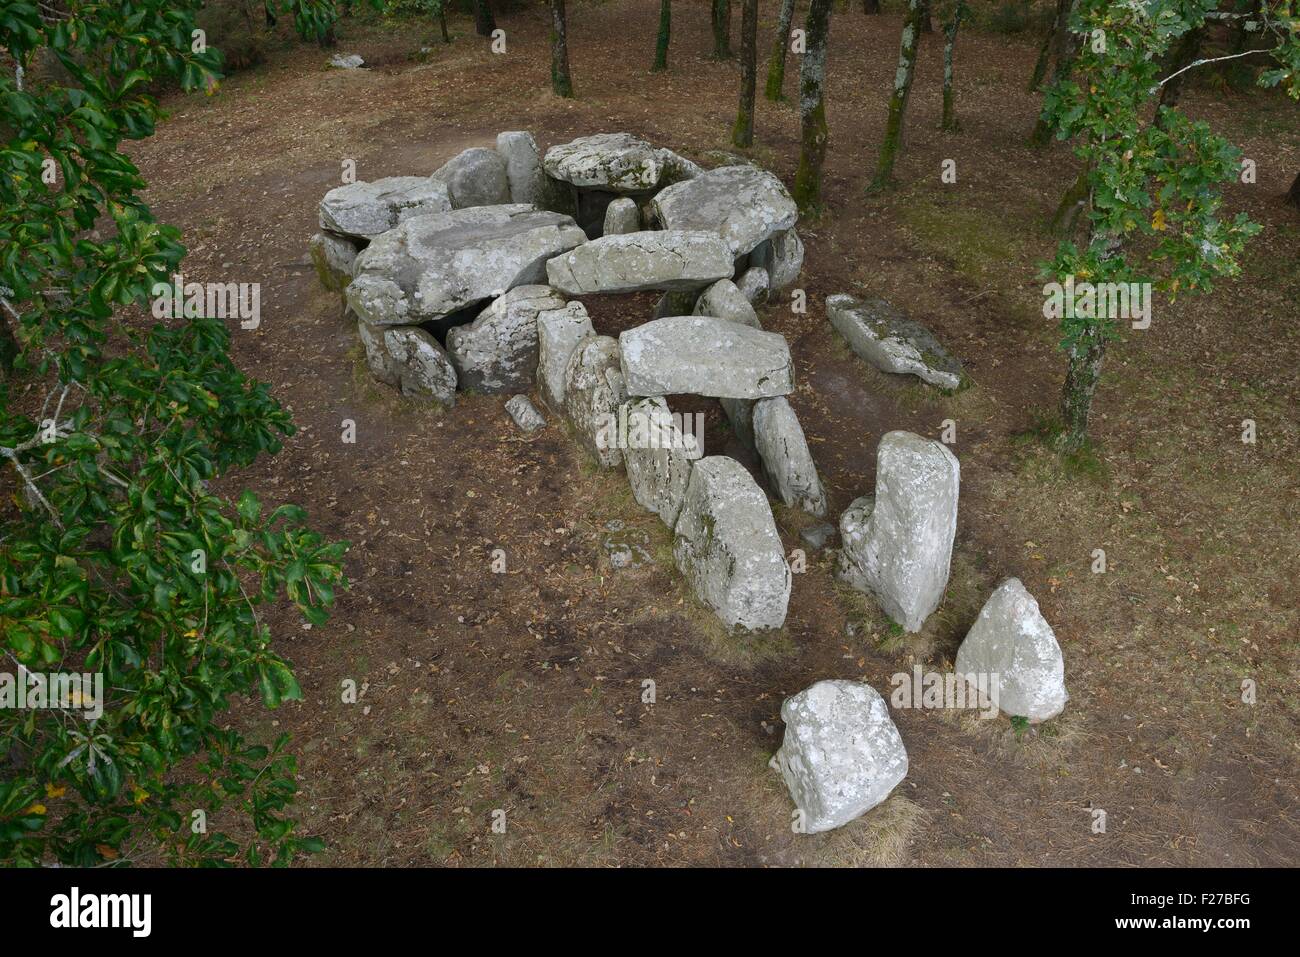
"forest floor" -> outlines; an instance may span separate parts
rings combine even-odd
[[[830,32],[826,216],[804,224],[806,315],[778,301],[760,311],[765,327],[786,335],[797,363],[795,406],[828,489],[832,519],[874,484],[877,440],[894,428],[934,437],[954,419],[963,482],[952,578],[944,603],[919,636],[899,637],[868,601],[834,582],[827,553],[813,553],[794,585],[785,629],[758,640],[729,637],[689,594],[671,563],[669,532],[632,500],[623,475],[596,471],[558,423],[525,437],[503,412],[504,397],[467,396],[443,413],[372,383],[337,297],[321,290],[305,255],[319,200],[354,158],[359,179],[428,174],[465,147],[493,144],[499,130],[529,129],[544,148],[595,131],[628,131],[697,159],[727,149],[738,89],[737,65],[712,61],[707,3],[677,2],[669,73],[649,74],[659,5],[646,0],[570,4],[570,50],[577,100],[549,94],[548,25],[541,9],[501,16],[508,52],[494,55],[461,16],[446,47],[430,23],[345,22],[338,50],[363,54],[369,70],[330,70],[320,49],[295,44],[227,80],[213,97],[170,97],[156,137],[133,146],[158,217],[184,230],[187,280],[261,282],[263,322],[255,332],[233,328],[233,357],[289,407],[299,428],[281,453],[228,480],[269,500],[302,503],[325,534],[352,542],[346,567],[354,583],[325,627],[308,628],[285,607],[271,620],[279,649],[295,666],[305,697],[274,712],[244,701],[230,719],[263,738],[288,730],[300,759],[302,829],[328,841],[316,865],[1136,865],[1300,864],[1298,651],[1300,323],[1300,215],[1279,201],[1300,166],[1297,108],[1274,95],[1192,87],[1184,108],[1223,132],[1258,163],[1258,183],[1229,187],[1225,204],[1263,223],[1242,276],[1207,295],[1157,303],[1150,330],[1127,330],[1111,351],[1094,415],[1095,454],[1067,469],[1031,435],[1039,413],[1053,409],[1064,369],[1037,268],[1054,246],[1043,225],[1076,168],[1068,146],[1027,147],[1040,97],[1025,91],[1039,37],[968,29],[959,38],[956,88],[961,134],[939,133],[941,43],[925,36],[895,192],[867,198],[897,54],[901,17],[837,9]],[[780,702],[820,678],[863,678],[888,697],[894,673],[945,668],[993,585],[1017,575],[1038,599],[1063,648],[1070,702],[1061,717],[1018,735],[1008,721],[918,709],[893,712],[910,756],[910,774],[886,802],[849,826],[820,836],[791,833],[791,803],[769,759],[781,742]],[[829,327],[822,304],[832,292],[881,294],[931,328],[965,364],[975,385],[952,398],[867,368]],[[752,157],[791,184],[799,150],[797,108],[761,100]],[[587,299],[598,332],[611,334],[648,320],[654,296]],[[706,449],[739,455],[714,402],[707,401]],[[639,543],[650,558],[637,568],[613,570],[605,546]],[[799,514],[776,508],[787,551],[801,546]],[[763,3],[759,52],[765,62],[777,11]],[[362,689],[357,705],[340,701],[345,679]],[[944,159],[956,159],[957,184],[940,182]],[[1258,442],[1241,442],[1242,420],[1256,420]],[[792,58],[785,95],[796,99],[797,58]],[[506,574],[490,569],[495,548],[507,553]],[[356,422],[356,444],[341,442],[344,419]],[[642,703],[643,680],[655,681],[656,703]],[[1107,554],[1106,573],[1091,572],[1096,548]],[[1106,832],[1094,833],[1094,808],[1106,811]],[[496,809],[505,810],[505,834],[491,830]]]

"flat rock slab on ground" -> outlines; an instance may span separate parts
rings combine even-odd
[[[532,403],[528,396],[522,394],[518,394],[511,397],[505,404],[506,411],[517,426],[525,432],[530,433],[544,427],[546,423],[545,419]]]
[[[621,333],[622,365],[630,396],[693,394],[722,398],[755,399],[788,394],[793,390],[793,372],[789,349],[783,336],[722,319],[698,316],[682,316],[657,319]]]
[[[689,290],[705,286],[732,274],[732,259],[724,244],[711,234],[699,232],[652,230],[600,237],[552,259],[545,265],[549,283],[564,294],[574,296],[596,293],[621,293],[648,290]]]
[[[616,193],[638,193],[654,189],[659,182],[664,166],[658,150],[645,141],[626,133],[606,133],[577,138],[569,143],[555,146],[547,150],[543,161],[544,171],[554,178],[581,188],[593,188]]]
[[[447,350],[458,371],[461,388],[489,394],[512,392],[530,387],[535,377],[539,355],[536,319],[540,312],[563,308],[566,301],[547,285],[517,286],[491,302],[471,324],[452,328],[447,333]]]
[[[712,232],[724,239],[734,257],[745,255],[767,239],[794,226],[798,217],[797,206],[780,180],[771,173],[751,165],[738,165],[718,168],[665,188],[650,203],[651,216],[665,229],[703,230]]]
[[[963,382],[962,365],[948,353],[928,329],[910,319],[884,299],[877,298],[859,299],[843,293],[826,298],[827,316],[834,327],[844,336],[853,352],[882,371],[899,374],[912,374],[931,384],[947,390],[956,390]]]
[[[446,185],[426,177],[398,176],[367,182],[357,182],[331,189],[319,203],[319,226],[327,232],[359,239],[370,239],[393,228],[412,216],[450,211],[451,204]]]
[[[587,240],[572,218],[521,204],[476,207],[415,217],[376,238],[357,258],[353,280],[347,291],[348,302],[361,318],[375,325],[414,324],[438,318],[498,296],[513,287],[545,281],[545,261]]]

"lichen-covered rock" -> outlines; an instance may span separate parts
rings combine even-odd
[[[1035,723],[1052,718],[1062,711],[1068,699],[1064,681],[1063,656],[1053,630],[1042,615],[1037,602],[1017,577],[1003,580],[989,598],[958,650],[955,671],[976,687],[996,688],[996,705],[1007,715],[1024,717]],[[981,675],[986,683],[978,683]]]
[[[816,833],[843,826],[882,802],[907,775],[908,757],[900,735],[891,718],[885,701],[871,686],[852,680],[824,680],[787,699],[780,709],[786,732],[775,760],[794,803],[803,814],[803,832]]]
[[[544,171],[554,178],[582,188],[595,188],[621,194],[643,192],[656,188],[663,170],[663,163],[658,151],[645,141],[626,133],[606,133],[577,138],[569,143],[555,146],[547,150],[543,161]]]
[[[637,204],[629,197],[620,197],[611,201],[606,209],[603,226],[602,234],[607,236],[633,233],[641,231],[640,216]]]
[[[634,399],[624,403],[620,417],[621,439],[624,463],[633,494],[639,504],[658,515],[671,530],[676,526],[693,463],[702,453],[693,433],[681,431],[662,397]]]
[[[543,282],[547,260],[587,240],[570,217],[518,204],[468,208],[413,218],[378,236],[356,259],[353,280],[346,291],[349,304],[363,320],[375,325],[416,324],[437,319],[495,297],[516,286]]]
[[[682,181],[691,179],[705,172],[701,166],[667,148],[656,149],[656,154],[660,161],[662,170],[658,186],[662,188]]]
[[[576,433],[579,442],[604,468],[616,468],[622,461],[622,451],[618,446],[616,432],[610,424],[616,422],[619,407],[627,398],[620,366],[618,343],[612,337],[594,336],[583,341],[576,347],[569,361],[565,376],[564,410]]]
[[[730,279],[722,279],[705,289],[695,304],[692,314],[712,317],[740,323],[761,330],[761,323],[753,307],[750,303]]]
[[[747,470],[732,458],[711,455],[694,462],[674,532],[674,559],[702,602],[728,627],[755,630],[778,628],[784,624],[791,584],[791,574],[767,499]]]
[[[804,257],[804,245],[794,229],[775,234],[755,249],[750,257],[751,264],[765,269],[768,274],[770,291],[780,291],[790,286],[797,280],[802,268]]]
[[[525,131],[506,131],[497,135],[496,149],[505,163],[510,203],[545,205],[547,188],[536,141],[531,134]]]
[[[399,176],[368,182],[358,182],[330,189],[319,205],[319,223],[322,230],[343,236],[363,240],[372,238],[391,229],[413,216],[447,211],[452,208],[445,184],[424,177]]]
[[[533,404],[526,394],[518,394],[511,397],[505,404],[506,411],[517,426],[525,432],[530,433],[544,427],[546,423],[545,419]]]
[[[558,412],[563,412],[566,382],[565,378],[570,359],[579,344],[596,333],[584,306],[579,302],[572,302],[559,309],[544,311],[538,314],[536,321],[539,351],[537,382],[542,398],[551,409]]]
[[[345,54],[339,53],[333,55],[329,61],[329,65],[335,68],[352,70],[361,68],[365,66],[364,59],[358,54]]]
[[[358,245],[351,240],[327,233],[315,233],[309,241],[310,256],[322,285],[329,291],[341,293],[351,281],[353,265],[358,254]]]
[[[744,271],[736,281],[737,288],[751,304],[768,301],[770,288],[770,283],[767,271],[760,266],[751,266]]]
[[[837,294],[826,298],[827,315],[831,323],[845,338],[853,352],[882,371],[899,374],[912,374],[931,384],[947,390],[955,390],[963,384],[963,368],[924,326],[911,320],[885,300],[877,298],[861,300],[845,294]]]
[[[493,301],[471,324],[450,329],[447,336],[447,350],[458,371],[461,388],[489,394],[512,392],[530,387],[535,377],[539,355],[536,320],[539,312],[564,308],[565,300],[548,286],[529,285],[515,287]]]
[[[711,170],[665,188],[651,202],[652,217],[666,229],[703,230],[715,233],[726,241],[733,257],[745,255],[765,240],[794,226],[798,217],[797,206],[779,179],[764,170],[751,165],[736,165]]]
[[[448,356],[433,336],[416,326],[376,328],[359,321],[358,332],[365,351],[368,368],[377,380],[397,388],[406,396],[431,398],[447,406],[454,405],[457,382],[456,372]]]
[[[657,319],[619,334],[623,367],[629,394],[639,396],[693,394],[723,398],[754,399],[787,394],[793,389],[793,373],[788,346],[783,336],[759,330],[734,322],[704,316],[682,316]]]
[[[753,407],[752,420],[755,445],[762,461],[764,471],[774,491],[783,503],[822,518],[826,513],[827,505],[826,497],[801,426],[787,399],[783,396],[758,400]]]
[[[507,162],[496,150],[487,148],[472,148],[463,151],[432,174],[431,179],[446,184],[452,209],[509,204],[511,200]]]
[[[621,235],[605,236],[572,249],[546,262],[546,273],[550,285],[567,295],[574,296],[595,293],[618,293],[657,289],[674,290],[699,288],[732,274],[731,258],[724,244],[708,233],[676,231],[640,231]]]
[[[949,576],[952,547],[956,529],[960,472],[958,460],[943,444],[905,431],[887,433],[878,444],[876,494],[856,499],[841,517],[840,526],[843,542],[837,574],[848,584],[875,597],[887,614],[909,632],[917,632],[942,599]]]

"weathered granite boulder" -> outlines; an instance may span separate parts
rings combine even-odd
[[[602,234],[607,236],[633,233],[641,231],[640,216],[639,210],[635,201],[627,197],[621,197],[611,201],[606,209],[603,226]]]
[[[564,410],[576,433],[579,442],[604,468],[616,468],[622,461],[622,452],[618,445],[616,424],[619,407],[627,397],[619,361],[618,341],[606,336],[593,336],[583,341],[574,349],[565,374]]]
[[[458,372],[461,388],[489,394],[511,392],[530,387],[535,377],[539,355],[536,319],[540,312],[564,308],[565,300],[546,285],[516,286],[493,301],[471,324],[452,328],[447,333],[447,350]]]
[[[358,245],[351,240],[327,233],[315,233],[309,241],[310,256],[322,285],[328,290],[334,292],[342,292],[351,281],[353,264],[358,254]]]
[[[704,169],[692,161],[666,148],[656,149],[656,154],[660,162],[662,170],[658,186],[662,188],[686,180],[691,179],[703,173]]]
[[[885,300],[877,298],[861,300],[845,294],[837,294],[826,298],[827,315],[833,326],[844,336],[853,352],[882,371],[899,374],[914,374],[926,382],[948,390],[955,390],[961,386],[963,379],[962,367],[925,327],[911,320]]]
[[[511,202],[507,162],[496,150],[487,148],[472,148],[463,151],[432,174],[431,179],[446,184],[451,204],[453,209],[507,204]]]
[[[633,494],[639,504],[658,515],[671,530],[676,524],[694,460],[701,456],[702,451],[693,432],[683,432],[669,410],[666,401],[660,397],[629,400],[623,404],[620,419],[624,462]]]
[[[329,61],[329,66],[336,68],[349,70],[362,68],[365,64],[364,59],[358,54],[345,54],[339,53],[333,55]]]
[[[657,319],[619,334],[623,367],[629,394],[638,396],[669,395],[689,393],[722,398],[754,399],[787,394],[793,389],[793,370],[788,347],[783,336],[759,330],[734,322],[702,316],[682,316]]]
[[[796,415],[785,396],[760,399],[753,406],[752,421],[755,444],[762,461],[764,471],[774,491],[784,504],[799,508],[819,517],[826,516],[827,500],[804,434]]]
[[[447,406],[454,405],[457,380],[455,369],[445,352],[433,336],[418,327],[374,327],[359,321],[358,332],[365,351],[368,368],[377,380],[397,388],[406,396],[431,398]]]
[[[754,308],[730,279],[722,279],[706,288],[694,305],[693,314],[712,317],[740,323],[761,330],[761,323]]]
[[[803,812],[803,832],[816,833],[843,826],[882,802],[907,775],[908,757],[900,735],[880,694],[863,682],[847,680],[824,680],[787,699],[780,709],[786,732],[775,760],[796,807]]]
[[[506,131],[497,135],[496,150],[505,163],[509,194],[509,202],[545,206],[547,188],[536,141],[531,134],[525,131]]]
[[[579,344],[595,334],[591,321],[584,306],[579,302],[570,302],[563,308],[539,313],[536,322],[538,335],[539,355],[537,382],[543,400],[555,411],[563,412],[567,369],[572,355]]]
[[[751,304],[768,301],[770,284],[768,273],[763,267],[753,266],[746,269],[736,281],[737,288]]]
[[[840,526],[843,542],[837,574],[847,583],[874,596],[886,613],[909,632],[917,632],[942,600],[948,579],[957,517],[960,470],[957,458],[941,443],[904,431],[886,433],[879,443],[875,495],[857,498],[841,516]]]
[[[955,670],[974,686],[996,688],[996,705],[1007,715],[1024,717],[1035,723],[1054,717],[1062,711],[1068,699],[1064,681],[1063,656],[1053,630],[1042,615],[1037,602],[1018,579],[1013,577],[1002,582],[988,600],[958,650]],[[983,675],[988,683],[979,686],[977,676]]]
[[[750,257],[751,265],[761,267],[768,272],[770,291],[780,291],[790,286],[797,280],[802,268],[804,257],[804,245],[793,228],[776,234],[755,248]]]
[[[322,230],[342,236],[365,240],[383,233],[414,216],[451,210],[450,198],[445,184],[423,177],[401,176],[385,178],[371,182],[357,182],[330,189],[319,205],[319,223]]]
[[[515,204],[470,208],[412,218],[377,237],[356,259],[353,280],[346,291],[349,304],[362,319],[374,325],[414,324],[436,319],[495,297],[516,286],[543,282],[547,260],[585,241],[586,237],[570,217]]]
[[[545,264],[548,283],[565,294],[574,296],[595,293],[617,293],[658,289],[673,290],[699,288],[732,274],[731,258],[724,244],[708,233],[677,231],[639,231],[626,234],[601,237],[553,258]]]
[[[533,404],[526,394],[518,394],[511,397],[505,404],[506,411],[517,426],[525,432],[530,433],[544,427],[546,423],[545,419]]]
[[[692,178],[667,187],[657,194],[651,203],[652,216],[665,229],[706,230],[721,236],[727,243],[733,258],[747,254],[762,242],[793,227],[798,219],[798,208],[779,178],[751,164],[723,167],[698,174]]]
[[[655,189],[663,170],[663,163],[658,151],[645,141],[626,133],[606,133],[577,138],[569,143],[552,147],[544,154],[543,167],[550,176],[581,188],[594,188],[621,194],[642,192]]]
[[[750,630],[780,628],[784,623],[791,586],[791,574],[767,499],[748,471],[735,460],[724,456],[709,456],[694,462],[674,532],[674,559],[700,599],[729,627]]]

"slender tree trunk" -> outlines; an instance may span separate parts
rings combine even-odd
[[[652,72],[668,70],[668,56],[671,32],[671,0],[661,0],[659,25],[654,62],[652,68]]]
[[[712,0],[711,12],[714,42],[713,55],[715,59],[723,60],[732,58],[730,41],[731,0]]]
[[[1067,79],[1072,71],[1074,62],[1082,45],[1082,38],[1065,29],[1057,33],[1054,44],[1056,64],[1053,71],[1052,84],[1054,85]],[[1051,139],[1052,131],[1044,115],[1040,113],[1030,137],[1031,144],[1038,146],[1046,145]],[[1074,9],[1073,1],[1070,9]]]
[[[1180,39],[1170,60],[1167,72],[1171,75],[1176,74],[1162,87],[1158,106],[1162,108],[1175,109],[1181,99],[1188,72],[1177,73],[1192,63],[1198,55],[1204,39],[1205,29],[1203,25],[1186,32]],[[1158,109],[1156,119],[1157,125],[1162,125],[1161,115]]]
[[[794,197],[801,211],[816,215],[821,204],[822,170],[828,136],[824,96],[827,39],[833,0],[811,0],[805,25],[806,49],[801,61],[800,82],[801,154],[795,182]]]
[[[446,6],[447,0],[442,0],[437,11],[439,25],[443,43],[447,44],[451,43],[448,31],[446,16]]]
[[[1061,439],[1061,449],[1067,453],[1077,451],[1086,441],[1091,405],[1099,382],[1106,349],[1106,340],[1101,326],[1091,326],[1078,343],[1067,351],[1067,372],[1060,399],[1060,413],[1064,429]]]
[[[555,95],[564,98],[572,98],[574,94],[569,68],[567,44],[567,32],[565,0],[549,0],[552,14],[552,64],[551,68],[552,88]]]
[[[496,28],[495,20],[489,4],[489,0],[474,0],[474,12],[476,33],[489,38]]]
[[[741,49],[741,74],[740,95],[737,118],[733,128],[733,144],[738,147],[750,147],[753,142],[753,133],[756,86],[756,41],[758,10],[758,0],[744,0],[742,10]]]
[[[1036,91],[1043,81],[1054,50],[1058,49],[1059,39],[1068,28],[1068,21],[1072,6],[1072,0],[1057,0],[1056,15],[1050,28],[1045,37],[1028,86],[1028,93]]]
[[[931,13],[931,0],[921,0],[922,13],[921,14],[921,32],[929,34],[934,32],[934,30]]]
[[[1300,174],[1298,174],[1293,182],[1287,195],[1287,202],[1300,210]]]
[[[954,6],[951,19],[944,29],[945,36],[943,86],[943,111],[941,129],[946,132],[958,132],[960,128],[955,112],[953,81],[953,60],[956,36],[962,20],[967,12],[962,2],[958,1]]]
[[[773,101],[783,100],[783,88],[786,62],[789,49],[791,24],[793,19],[795,0],[781,0],[781,5],[779,10],[778,25],[769,66],[769,71],[765,91],[766,99]]]
[[[900,52],[888,114],[885,135],[882,144],[877,172],[871,186],[872,191],[882,189],[891,184],[893,170],[901,142],[906,108],[914,75],[920,36],[924,0],[909,0],[908,11],[901,35]]]
[[[869,15],[878,15],[880,12],[880,0],[863,0],[862,5],[863,13]]]

